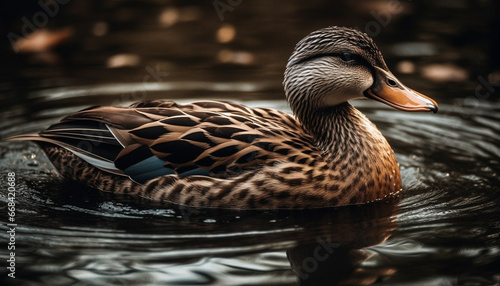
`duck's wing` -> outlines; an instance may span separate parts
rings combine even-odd
[[[298,122],[290,114],[276,110],[264,108],[249,108],[239,104],[217,101],[201,101],[182,105],[167,101],[148,101],[132,105],[137,112],[146,113],[148,117],[163,116],[162,118],[127,131],[134,143],[125,147],[115,160],[115,165],[138,182],[146,181],[160,173],[175,173],[180,176],[201,175],[226,178],[257,166],[267,164],[274,164],[281,161],[297,161],[301,163],[310,163],[311,153],[317,153],[310,137],[304,133]],[[145,168],[155,170],[144,173]],[[152,168],[157,166],[162,168]]]
[[[92,158],[93,162],[87,161],[97,167],[106,166],[107,171],[128,176],[137,182],[142,183],[162,175],[175,174],[182,177],[194,175],[202,175],[226,178],[263,164],[274,164],[281,161],[293,161],[305,164],[310,163],[316,153],[311,139],[292,116],[284,112],[263,108],[252,109],[239,104],[211,101],[196,102],[183,105],[168,101],[148,101],[135,104],[130,107],[96,107],[80,111],[64,118],[61,122],[40,133],[40,137],[50,139],[51,143],[58,144],[74,152]],[[109,167],[111,161],[115,169]]]
[[[118,175],[126,175],[123,171],[116,167],[114,161],[119,153],[123,150],[124,146],[122,142],[126,142],[126,133],[127,128],[133,128],[152,121],[152,119],[146,118],[130,109],[122,108],[121,109],[106,107],[92,107],[63,118],[61,122],[50,126],[48,129],[35,134],[28,134],[11,137],[6,139],[7,141],[18,140],[29,140],[37,142],[45,142],[59,146],[70,151],[82,159],[94,166],[105,171]],[[94,115],[95,118],[78,115],[89,111],[98,111]],[[116,138],[121,134],[125,135],[125,138]],[[116,134],[110,130],[117,130]]]

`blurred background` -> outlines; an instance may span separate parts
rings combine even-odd
[[[0,49],[0,93],[3,103],[0,110],[9,112],[3,115],[4,123],[10,115],[33,114],[47,106],[89,105],[119,103],[143,99],[162,98],[168,99],[208,97],[213,98],[235,97],[234,92],[245,92],[236,96],[241,99],[283,98],[281,82],[285,64],[296,42],[313,30],[333,25],[354,27],[371,35],[379,46],[391,70],[407,85],[439,100],[476,97],[476,87],[482,95],[489,93],[487,100],[497,100],[498,92],[494,86],[484,87],[486,82],[500,82],[500,20],[498,16],[500,3],[492,0],[454,0],[432,1],[381,0],[375,1],[360,0],[330,1],[322,0],[304,1],[255,1],[233,0],[197,1],[154,0],[146,1],[120,0],[92,1],[48,0],[36,1],[21,0],[1,2],[0,31],[3,36]],[[218,87],[213,83],[231,83],[235,84]],[[144,82],[161,84],[150,85],[149,92]],[[49,94],[51,101],[41,100]]]
[[[31,0],[0,1],[0,2],[0,139],[17,134],[41,131],[71,112],[95,105],[126,105],[142,99],[171,99],[182,102],[203,99],[222,99],[287,110],[282,84],[286,62],[297,42],[313,30],[334,25],[354,27],[372,36],[381,50],[390,69],[406,85],[435,99],[441,108],[437,114],[400,112],[375,101],[363,100],[352,102],[376,124],[394,149],[401,170],[404,191],[400,202],[393,206],[384,203],[287,215],[270,212],[260,214],[240,212],[225,215],[158,206],[149,202],[128,202],[62,180],[41,150],[29,142],[0,142],[0,245],[7,241],[7,172],[15,172],[17,183],[16,208],[16,232],[17,285],[201,285],[296,285],[296,281],[304,278],[299,273],[316,248],[319,240],[337,242],[339,247],[325,264],[309,274],[318,276],[321,283],[340,281],[346,285],[366,285],[380,281],[384,285],[498,285],[500,280],[500,226],[498,222],[500,198],[500,102],[500,0],[342,0],[338,1],[316,0],[214,0],[202,1],[180,0]],[[8,285],[13,281],[1,272],[0,284]],[[7,247],[1,246],[0,257],[8,257]]]

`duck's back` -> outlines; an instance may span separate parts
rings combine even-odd
[[[303,166],[312,167],[322,161],[321,152],[313,145],[312,137],[305,133],[300,124],[293,116],[285,112],[266,108],[250,108],[234,103],[214,101],[203,101],[186,104],[155,100],[136,103],[129,107],[92,107],[67,116],[60,122],[35,135],[23,136],[16,138],[38,141],[63,176],[105,191],[135,193],[153,199],[184,203],[174,198],[183,192],[182,188],[190,189],[189,193],[205,193],[208,185],[220,195],[220,189],[237,189],[237,185],[245,185],[243,180],[252,181],[251,189],[270,183],[269,173],[275,172],[274,178],[279,180],[276,190],[296,185],[298,173],[304,170]],[[176,190],[167,195],[158,189],[167,188],[174,183],[178,186]],[[252,208],[239,203],[225,207]],[[207,203],[195,203],[191,201],[186,204],[214,206]],[[264,204],[264,199],[261,193],[257,199]],[[280,174],[285,166],[293,167]]]

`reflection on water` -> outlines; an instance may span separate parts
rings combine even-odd
[[[285,63],[295,43],[312,30],[332,25],[352,26],[372,33],[388,64],[408,86],[425,93],[439,102],[440,110],[436,115],[399,112],[372,101],[360,101],[353,103],[371,119],[388,139],[400,164],[404,190],[400,198],[358,207],[292,212],[264,212],[212,211],[156,205],[150,202],[104,194],[61,180],[49,161],[36,145],[26,142],[0,142],[0,255],[3,261],[9,254],[5,243],[8,239],[6,182],[8,172],[16,172],[16,280],[6,277],[4,262],[0,262],[1,285],[252,285],[370,285],[498,285],[500,281],[500,225],[498,221],[500,199],[500,105],[498,101],[499,62],[498,3],[493,1],[333,1],[313,0],[307,4],[275,1],[221,1],[239,4],[219,15],[212,3],[109,1],[71,1],[28,41],[17,43],[18,54],[9,45],[0,45],[2,65],[0,72],[0,137],[39,131],[67,114],[92,105],[127,105],[137,100],[164,98],[183,102],[199,99],[222,99],[286,110],[281,83]],[[16,1],[13,9],[3,9],[1,32],[21,33],[22,25],[18,20],[25,15],[29,21],[38,8],[37,2]],[[392,9],[389,3],[401,5],[402,10]]]
[[[17,282],[24,281],[53,282],[63,286],[78,282],[96,285],[148,284],[289,285],[319,285],[326,281],[347,285],[366,285],[378,282],[385,285],[418,284],[432,285],[473,283],[488,285],[498,282],[498,272],[500,228],[498,221],[499,188],[498,183],[499,159],[495,131],[490,121],[498,117],[500,106],[494,105],[469,111],[471,116],[463,118],[452,112],[437,113],[433,118],[423,114],[397,112],[369,100],[356,102],[357,106],[375,122],[394,147],[401,168],[405,191],[400,198],[359,207],[289,212],[264,212],[212,211],[156,205],[151,202],[103,194],[79,185],[61,181],[48,160],[34,144],[26,142],[1,142],[0,147],[1,184],[5,185],[6,172],[15,171],[18,179],[16,251],[19,267]],[[285,101],[254,101],[246,104],[286,109]],[[0,238],[6,240],[7,225],[2,222]],[[43,118],[32,129],[41,129],[48,119]],[[440,110],[452,110],[454,105],[443,103]],[[2,193],[1,200],[7,202],[6,194]]]

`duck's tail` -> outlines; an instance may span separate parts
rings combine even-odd
[[[123,171],[117,168],[114,163],[114,160],[123,148],[119,141],[114,136],[106,124],[90,121],[69,121],[55,124],[51,126],[46,130],[39,133],[27,134],[10,137],[5,139],[5,141],[35,141],[47,154],[47,147],[51,145],[51,149],[55,146],[69,151],[90,164],[104,171],[118,175],[124,175]]]

